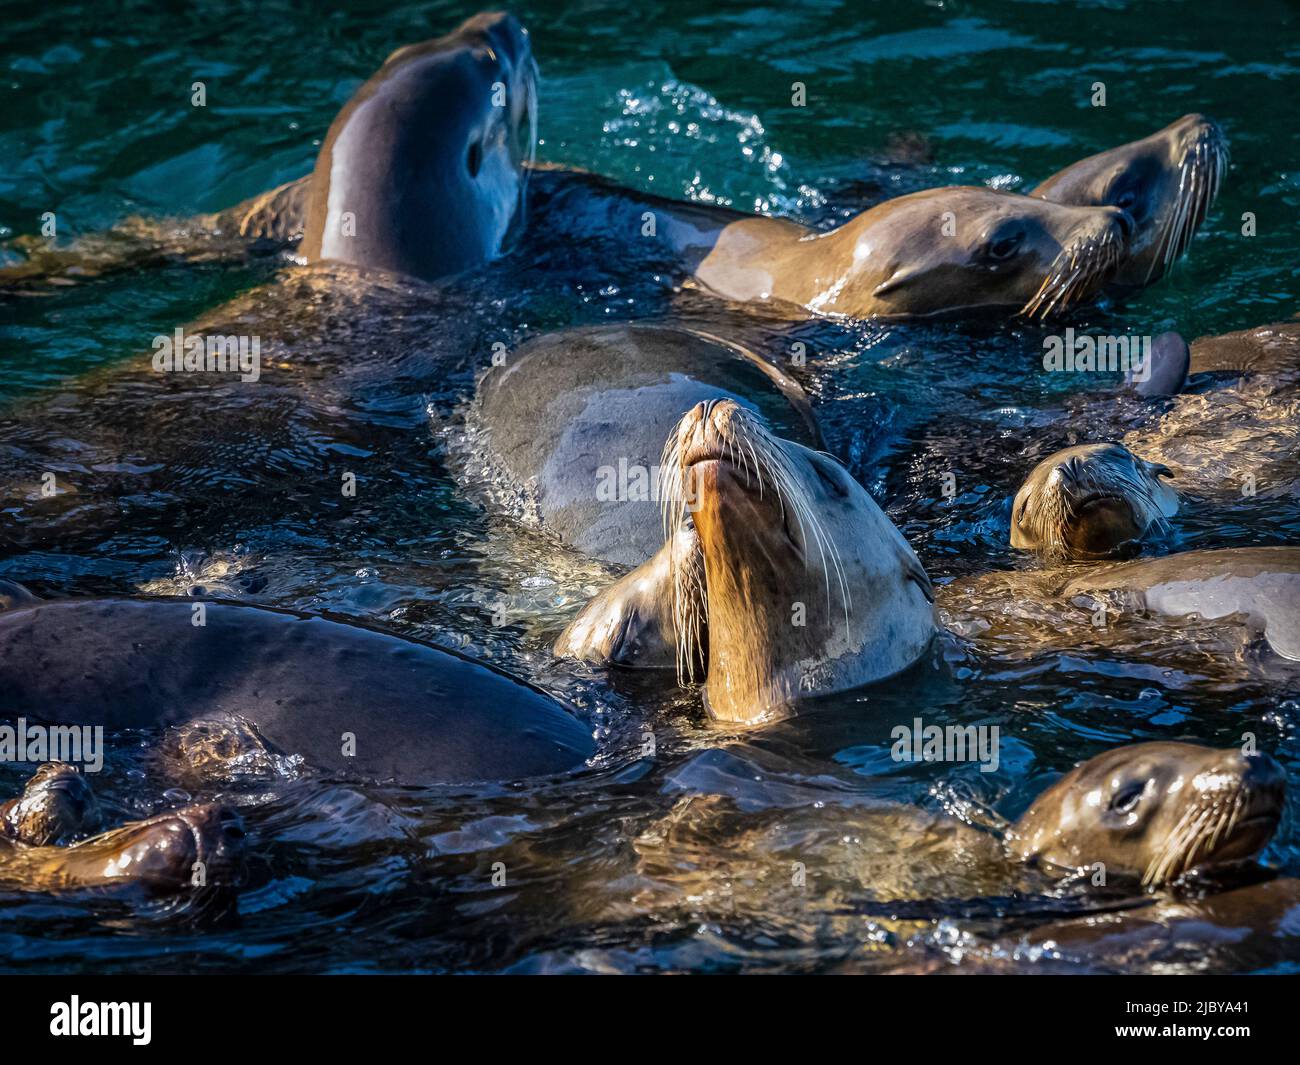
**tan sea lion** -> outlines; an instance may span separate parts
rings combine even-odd
[[[1032,197],[1075,206],[1110,206],[1124,210],[1135,224],[1122,262],[1108,282],[1109,287],[1128,291],[1148,285],[1163,276],[1186,251],[1216,196],[1228,162],[1227,142],[1218,126],[1201,114],[1188,114],[1153,135],[1083,159],[1051,176],[1028,193]]]
[[[841,949],[857,942],[873,961],[889,964],[890,955],[910,961],[930,936],[953,946],[956,963],[978,952],[989,920],[1040,923],[1056,914],[1103,909],[1139,913],[1173,898],[1189,883],[1213,876],[1225,887],[1263,872],[1252,861],[1277,828],[1284,809],[1284,773],[1270,756],[1190,744],[1157,742],[1125,745],[1103,752],[1073,768],[1039,793],[1014,823],[986,810],[981,818],[877,799],[860,781],[839,778],[829,766],[771,764],[755,746],[734,745],[701,751],[669,776],[664,789],[677,796],[671,810],[630,842],[636,861],[620,874],[614,891],[606,868],[575,888],[587,920],[646,919],[649,913],[660,926],[741,925],[760,916],[769,936],[798,943],[833,942]]]
[[[702,402],[687,412],[669,435],[663,459],[668,485],[664,494],[667,541],[658,554],[591,601],[558,639],[556,652],[589,661],[665,666],[643,655],[626,662],[620,650],[624,631],[652,632],[656,649],[674,649],[679,677],[694,676],[702,665],[705,704],[716,719],[731,722],[761,722],[788,715],[800,698],[854,688],[898,673],[922,657],[935,632],[930,581],[906,541],[861,486],[833,458],[773,435],[754,413],[729,400]],[[672,633],[662,632],[668,602],[671,606]]]
[[[1161,479],[1171,475],[1168,467],[1143,461],[1118,443],[1080,445],[1066,448],[1039,462],[1018,491],[1012,505],[1010,541],[1014,548],[1031,550],[1053,560],[1078,560],[1120,557],[1136,553],[1144,536],[1167,527],[1165,520],[1178,512],[1178,494]]]
[[[212,804],[191,806],[124,825],[70,846],[0,845],[0,888],[42,892],[110,891],[148,898],[164,897],[179,898],[203,908],[228,902],[241,883],[244,833],[238,815],[228,807]]]
[[[1158,887],[1198,869],[1218,868],[1251,860],[1275,833],[1284,804],[1285,776],[1276,761],[1264,754],[1246,754],[1235,748],[1219,750],[1183,743],[1152,742],[1125,746],[1095,757],[1072,770],[1041,794],[1006,833],[1008,852],[1013,858],[1067,870],[1084,870],[1100,864],[1108,876],[1138,877],[1144,887]]]
[[[733,301],[762,304],[793,317],[828,315],[854,318],[915,317],[982,308],[1008,308],[1029,316],[1044,315],[1087,301],[1097,294],[1125,256],[1131,220],[1118,208],[1051,205],[1044,201],[977,187],[951,187],[922,191],[882,203],[828,233],[817,233],[788,220],[755,217],[736,221],[714,230],[670,231],[669,239],[679,242],[694,264],[694,275],[707,290]]]

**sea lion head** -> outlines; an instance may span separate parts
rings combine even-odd
[[[73,766],[67,763],[49,762],[42,764],[25,786],[21,796],[0,806],[0,832],[17,841],[33,846],[44,846],[66,843],[75,837],[92,832],[98,827],[101,817],[99,805],[84,776]]]
[[[1133,218],[1134,228],[1128,252],[1110,283],[1119,288],[1138,288],[1161,278],[1185,252],[1217,194],[1228,160],[1227,140],[1217,125],[1201,114],[1188,114],[1151,136],[1090,157],[1060,171],[1035,188],[1030,196],[1064,204],[1113,206],[1123,210]]]
[[[920,316],[973,308],[1016,307],[1027,316],[1042,316],[1089,300],[1098,292],[1122,260],[1131,223],[1123,211],[1109,207],[1073,207],[977,187],[952,187],[925,191],[885,202],[827,236],[853,240],[852,261],[845,278],[809,301],[810,308],[854,315]],[[809,241],[810,253],[816,251],[816,241]]]
[[[1018,491],[1012,504],[1010,542],[1014,548],[1035,551],[1052,560],[1080,560],[1127,557],[1136,553],[1145,534],[1167,528],[1166,519],[1178,512],[1178,495],[1161,479],[1172,475],[1168,467],[1140,459],[1118,443],[1077,445],[1055,453],[1038,464]]]
[[[1084,869],[1102,863],[1108,876],[1132,877],[1148,887],[1161,886],[1196,868],[1202,871],[1248,861],[1262,849],[1276,830],[1284,803],[1285,776],[1279,764],[1266,754],[1172,742],[1149,742],[1117,748],[1080,764],[1041,794],[1007,833],[1007,847],[1014,857],[1064,869]]]
[[[301,253],[309,260],[333,260],[396,271],[427,280],[466,269],[499,255],[521,210],[525,185],[524,162],[532,157],[536,128],[536,70],[526,29],[511,15],[496,13],[476,15],[447,36],[397,49],[352,98],[333,122],[316,162]]]
[[[730,399],[702,402],[686,413],[670,434],[663,455],[665,518],[669,542],[690,549],[672,557],[673,626],[680,673],[689,674],[698,660],[706,661],[705,702],[715,718],[737,722],[755,722],[785,715],[799,697],[849,688],[898,672],[921,656],[934,631],[929,580],[905,540],[851,476],[829,456],[773,435],[757,414]],[[686,523],[695,529],[695,539],[672,536]]]

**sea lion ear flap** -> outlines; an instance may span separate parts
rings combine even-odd
[[[32,606],[42,601],[21,585],[7,580],[0,580],[0,612]]]
[[[909,580],[915,582],[928,602],[932,604],[936,601],[932,583],[917,557],[909,549],[902,556],[901,561],[905,580]]]

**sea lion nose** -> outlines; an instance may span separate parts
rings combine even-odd
[[[1134,220],[1127,210],[1117,207],[1112,206],[1107,209],[1113,213],[1113,219],[1119,226],[1126,242],[1132,238],[1136,229],[1136,225]]]
[[[1060,474],[1063,484],[1068,487],[1073,487],[1078,485],[1082,479],[1084,467],[1082,459],[1078,456],[1073,456],[1060,466]]]

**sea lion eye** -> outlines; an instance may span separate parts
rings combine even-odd
[[[1023,240],[1024,234],[1023,230],[1019,230],[1012,233],[999,236],[987,242],[982,250],[982,258],[990,262],[1003,262],[1009,259],[1015,254]]]
[[[469,146],[466,163],[467,169],[471,177],[477,177],[482,164],[483,152],[481,142],[474,142]]]
[[[1113,798],[1111,802],[1111,809],[1121,813],[1128,813],[1136,807],[1145,789],[1145,782],[1136,782],[1125,786]]]

